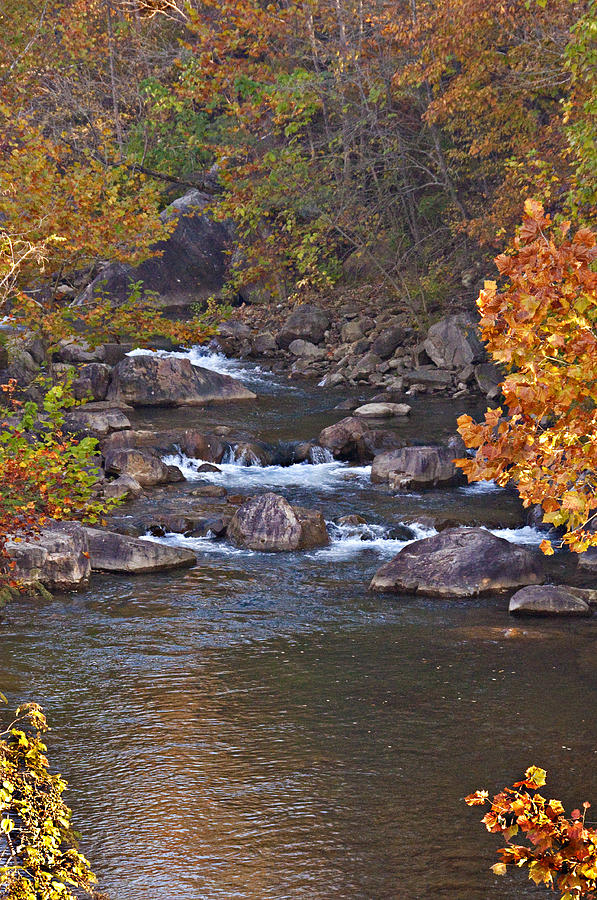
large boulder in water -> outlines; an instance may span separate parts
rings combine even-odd
[[[463,527],[446,529],[435,536],[416,541],[402,549],[397,555],[378,570],[371,581],[370,588],[380,592],[404,594],[417,594],[458,599],[542,582],[543,575],[537,556],[524,548],[515,545],[480,528]]]
[[[81,302],[96,294],[106,295],[117,302],[122,302],[129,297],[133,283],[141,282],[142,292],[157,292],[160,305],[169,308],[189,306],[209,297],[221,289],[225,281],[232,241],[232,231],[229,224],[215,221],[205,210],[212,198],[194,188],[172,203],[160,216],[164,222],[176,221],[176,225],[170,237],[153,245],[151,249],[161,253],[134,267],[120,263],[113,263],[104,268],[82,295]]]
[[[301,340],[316,344],[320,344],[330,324],[330,319],[326,312],[319,307],[309,304],[303,304],[293,311],[287,319],[276,337],[276,344],[282,349],[288,349],[295,340]]]
[[[127,357],[114,368],[108,399],[122,401],[135,406],[156,406],[165,407],[185,405],[196,406],[211,402],[219,402],[256,399],[256,395],[249,390],[239,381],[229,376],[192,365],[188,359],[172,357],[162,357],[147,354]]]
[[[14,565],[10,575],[22,584],[40,583],[50,590],[72,590],[86,585],[90,573],[89,548],[85,529],[76,522],[52,522],[47,524],[40,532],[34,535],[20,535],[17,540],[9,538],[5,546],[6,555]]]
[[[461,369],[471,364],[482,361],[485,356],[485,351],[478,334],[477,324],[472,317],[466,314],[456,314],[442,319],[430,327],[425,341],[423,345],[424,349],[435,365],[441,369]]]
[[[192,551],[183,548],[167,546],[153,541],[145,540],[114,532],[91,528],[85,528],[89,544],[89,551],[92,570],[129,574],[143,574],[196,565],[196,556]]]
[[[372,465],[371,480],[375,483],[389,482],[390,486],[395,489],[426,488],[451,485],[463,479],[462,473],[455,467],[453,450],[438,446],[412,446],[383,453],[375,457]]]
[[[309,549],[329,543],[329,539],[323,518],[320,513],[298,507],[294,508],[281,496],[270,492],[248,500],[239,507],[228,526],[228,537],[236,545],[247,549],[270,552]]]

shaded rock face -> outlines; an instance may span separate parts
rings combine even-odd
[[[85,529],[76,522],[51,522],[38,535],[24,538],[18,543],[8,539],[6,550],[8,557],[16,563],[12,573],[15,578],[25,584],[38,582],[51,590],[70,590],[85,586],[90,574],[89,547]]]
[[[105,456],[105,470],[107,474],[114,474],[119,476],[126,475],[130,476],[142,487],[168,483],[175,481],[184,480],[184,476],[176,467],[165,465],[159,457],[146,450],[130,449],[111,450]]]
[[[258,442],[242,442],[235,445],[234,450],[234,459],[242,465],[247,466],[268,466],[272,464],[273,460],[273,455],[270,447],[265,444]]]
[[[318,438],[318,444],[331,452],[336,459],[360,462],[366,462],[371,460],[383,451],[403,447],[403,440],[393,432],[386,430],[371,429],[364,418],[350,416],[333,425],[323,429]]]
[[[442,319],[430,327],[424,345],[424,349],[432,361],[441,369],[455,369],[462,368],[470,364],[480,362],[484,359],[485,353],[483,345],[478,336],[476,323],[473,318],[465,314],[456,314]]]
[[[140,496],[143,492],[143,488],[135,478],[127,474],[123,474],[111,482],[106,483],[103,487],[103,493],[106,498],[111,499],[118,499],[125,500],[134,497]]]
[[[339,422],[322,430],[317,441],[323,447],[330,450],[335,458],[343,460],[358,461],[364,461],[369,459],[373,456],[367,440],[370,434],[370,430],[367,424],[357,417],[346,417]]]
[[[483,363],[475,367],[474,372],[475,380],[480,390],[491,398],[497,397],[500,391],[500,385],[505,376],[504,372],[494,363]]]
[[[298,520],[301,527],[301,535],[298,547],[299,550],[306,550],[326,546],[330,543],[330,540],[324,517],[319,511],[313,510],[298,506],[294,506],[293,510]]]
[[[110,366],[102,363],[89,363],[81,367],[78,371],[77,376],[72,385],[72,391],[75,398],[79,400],[83,400],[89,398],[93,401],[103,401],[106,397],[110,380],[111,372]]]
[[[509,614],[520,616],[540,616],[544,617],[565,616],[577,616],[586,617],[591,615],[591,610],[589,604],[579,597],[572,594],[565,587],[549,585],[523,587],[513,595],[509,604]]]
[[[323,340],[325,332],[331,323],[328,314],[319,307],[305,303],[292,312],[276,337],[277,346],[282,349],[288,349],[291,343],[296,340],[303,340],[318,345]]]
[[[251,343],[252,354],[259,356],[277,351],[277,345],[275,337],[269,332],[265,332],[255,336]]]
[[[443,447],[424,447],[414,446],[391,451],[376,456],[372,464],[371,479],[373,483],[389,482],[390,486],[395,489],[420,488],[452,485],[463,479],[453,462],[454,456],[453,450]]]
[[[374,341],[371,346],[372,352],[382,359],[387,359],[392,356],[396,349],[403,343],[405,336],[405,332],[403,328],[399,326],[393,326],[382,331]]]
[[[282,497],[273,493],[267,493],[258,497],[252,498],[241,505],[232,518],[228,526],[228,537],[236,545],[247,549],[270,552],[306,549],[327,544],[329,539],[323,518],[320,513],[298,507],[294,508]]]
[[[157,406],[164,407],[184,405],[198,406],[204,403],[255,399],[256,395],[251,392],[239,381],[231,377],[192,365],[188,359],[163,358],[152,355],[140,355],[127,358],[115,367],[107,398],[128,403],[134,406]]]
[[[102,292],[121,303],[129,296],[132,284],[141,280],[143,291],[157,292],[161,305],[167,307],[184,307],[206,298],[220,290],[225,280],[232,238],[231,228],[228,224],[215,222],[204,212],[211,198],[197,190],[192,190],[172,203],[161,215],[163,221],[177,220],[176,227],[170,237],[153,245],[152,249],[161,252],[160,256],[153,257],[134,267],[118,263],[109,264],[89,286],[81,299],[85,300],[91,295]]]
[[[204,460],[208,462],[215,463],[221,462],[226,452],[226,447],[218,437],[217,435],[201,433],[193,429],[189,429],[184,434],[180,444],[181,449],[184,454],[192,458]]]
[[[597,572],[597,547],[593,547],[582,553],[578,554],[578,568],[584,572]]]
[[[194,566],[196,562],[195,554],[187,549],[172,547],[150,541],[132,537],[118,533],[89,528],[85,528],[88,541],[92,570],[131,574],[139,574],[169,570],[169,569]]]
[[[541,582],[543,577],[539,561],[534,554],[482,529],[465,527],[446,530],[435,536],[417,541],[403,548],[394,558],[379,569],[371,581],[370,588],[383,593],[414,594],[460,599]]]

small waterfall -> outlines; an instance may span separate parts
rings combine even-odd
[[[233,461],[236,465],[244,467],[256,467],[263,468],[264,466],[262,461],[251,448],[243,447],[243,448],[237,457],[236,451],[233,451]]]
[[[309,462],[316,465],[334,462],[334,458],[333,455],[329,449],[314,444],[309,451]]]

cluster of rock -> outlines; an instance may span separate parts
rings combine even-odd
[[[492,399],[498,396],[502,375],[495,365],[487,361],[475,321],[469,314],[459,313],[444,318],[432,325],[422,338],[404,323],[404,315],[394,315],[388,310],[367,315],[356,307],[348,305],[329,311],[311,304],[303,304],[295,309],[276,332],[257,328],[255,332],[244,322],[230,321],[221,328],[220,344],[226,350],[240,356],[263,357],[282,361],[293,374],[318,377],[331,386],[368,384],[380,389],[409,395],[439,391],[458,395],[479,389]]]
[[[13,564],[12,577],[23,585],[43,585],[46,589],[65,591],[86,587],[92,572],[100,572],[131,575],[165,571],[196,565],[196,556],[194,551],[115,531],[88,527],[74,522],[49,522],[40,532],[30,535],[24,534],[7,542],[5,552]],[[330,541],[324,518],[320,512],[289,504],[282,496],[268,493],[243,501],[231,516],[226,516],[220,526],[218,537],[226,536],[235,546],[266,552],[304,550],[326,546]],[[167,528],[177,524],[181,529],[193,522],[192,518],[179,523],[167,522]],[[219,526],[213,519],[208,533]]]
[[[6,553],[14,565],[11,575],[22,585],[41,584],[50,590],[73,590],[86,586],[92,571],[126,574],[140,574],[193,566],[196,562],[196,555],[190,551],[99,529],[90,528],[74,522],[49,522],[39,533],[30,536],[21,535],[18,540],[9,540],[6,546]]]
[[[72,387],[74,398],[107,404],[104,408],[117,408],[121,405],[163,407],[184,406],[199,406],[215,402],[226,402],[256,399],[256,395],[235,378],[191,364],[189,359],[152,354],[126,355],[133,346],[104,344],[94,349],[89,348],[84,341],[63,341],[54,355],[54,362],[49,364],[38,347],[35,361],[32,355],[37,341],[14,338],[10,343],[10,352],[5,348],[6,367],[0,370],[0,379],[14,378],[21,387],[26,388],[45,366],[45,371],[54,381],[59,381],[75,369]]]

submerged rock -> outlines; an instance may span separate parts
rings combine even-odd
[[[437,535],[417,541],[403,548],[396,556],[377,571],[370,584],[370,589],[389,593],[422,594],[430,596],[464,598],[541,582],[544,577],[536,555],[483,529],[462,527],[443,531]]]
[[[319,512],[298,507],[294,508],[281,496],[270,492],[247,500],[236,511],[228,527],[228,537],[238,546],[253,550],[269,552],[309,549],[318,546],[324,546],[330,542],[323,518]]]
[[[520,616],[582,616],[586,617],[591,615],[591,609],[587,602],[570,592],[565,586],[542,585],[524,587],[513,595],[509,604],[509,614]]]
[[[150,355],[137,355],[125,359],[115,367],[108,393],[108,399],[120,400],[135,406],[160,406],[164,407],[184,405],[196,406],[207,403],[256,399],[256,395],[248,389],[238,380],[226,375],[192,365],[188,359]]]
[[[190,550],[174,547],[113,532],[90,528],[85,528],[88,541],[92,570],[131,574],[141,574],[169,570],[169,569],[194,566],[196,562],[195,554]]]

